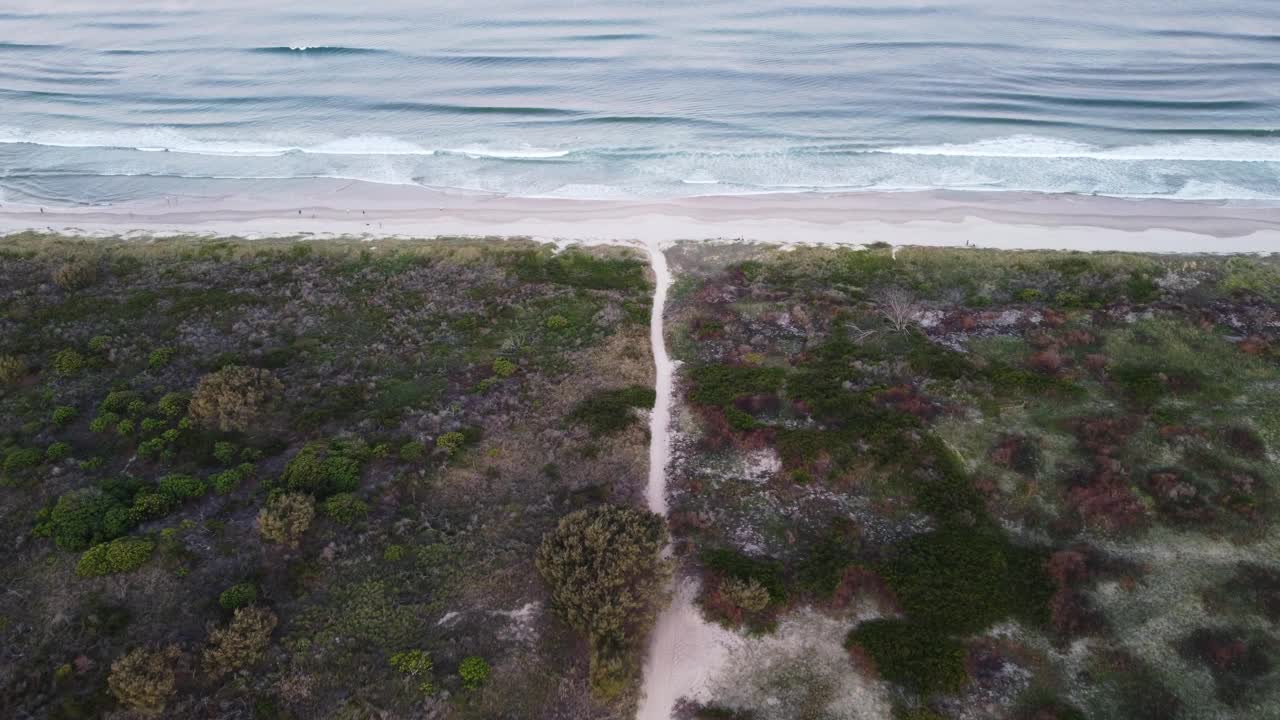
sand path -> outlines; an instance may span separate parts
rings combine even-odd
[[[675,703],[681,698],[704,699],[708,684],[722,666],[738,637],[719,626],[704,621],[695,602],[699,585],[695,578],[676,578],[671,604],[660,613],[650,639],[643,680],[643,695],[637,716],[638,720],[670,720]],[[646,495],[650,511],[665,515],[667,511],[666,492],[666,471],[670,458],[671,438],[670,431],[675,363],[670,359],[665,346],[663,316],[667,294],[671,284],[671,276],[662,246],[655,242],[646,244],[656,281],[651,324],[651,339],[656,371],[656,399],[651,418],[650,468]]]

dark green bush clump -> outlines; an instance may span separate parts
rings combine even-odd
[[[334,494],[352,492],[359,487],[362,459],[349,456],[344,448],[336,443],[314,442],[306,445],[290,460],[281,476],[281,483],[290,491],[307,493],[322,499]]]
[[[234,610],[251,604],[257,600],[257,587],[252,583],[247,582],[233,585],[222,592],[219,596],[219,603],[225,610]]]
[[[645,264],[640,260],[628,258],[599,258],[579,250],[571,249],[555,255],[550,255],[545,251],[535,250],[522,253],[517,257],[514,268],[518,277],[527,282],[546,282],[588,289],[633,291],[647,289],[648,283],[644,275]]]
[[[594,437],[618,433],[635,423],[637,417],[631,412],[631,408],[652,408],[656,398],[654,389],[646,386],[632,386],[624,388],[601,391],[580,402],[570,415],[570,420],[575,423],[585,425]]]
[[[368,513],[369,505],[352,493],[339,493],[330,497],[323,503],[322,507],[326,515],[334,521],[344,525],[352,525]]]
[[[705,551],[701,558],[704,565],[723,576],[743,581],[756,581],[768,591],[771,602],[777,604],[785,603],[788,597],[784,575],[785,569],[783,563],[770,558],[753,558],[731,550],[722,548]]]
[[[781,389],[786,378],[786,372],[783,368],[723,365],[708,365],[692,369],[690,376],[695,386],[689,396],[694,402],[705,405],[724,406],[741,396],[762,393],[775,392]]]
[[[864,622],[850,632],[845,645],[859,647],[869,655],[881,677],[924,695],[935,693],[952,693],[961,689],[968,679],[964,664],[965,651],[961,642],[925,625],[908,621],[889,619],[878,619]]]
[[[881,573],[911,621],[948,633],[961,635],[984,630],[992,624],[1012,615],[1031,621],[1042,617],[1053,589],[1042,568],[1044,556],[1011,545],[998,529],[981,526],[967,528],[955,526],[911,538],[897,548],[897,557],[885,564]]]

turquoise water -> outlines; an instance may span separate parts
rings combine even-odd
[[[831,3],[512,0],[367,1],[356,9],[316,9],[321,3],[212,0],[145,10],[126,0],[0,3],[0,190],[4,199],[64,203],[107,203],[167,193],[225,192],[240,179],[320,177],[555,197],[653,197],[793,191],[983,189],[1198,198],[1280,199],[1280,3],[1273,0],[1184,0],[1064,3],[1041,0]]]

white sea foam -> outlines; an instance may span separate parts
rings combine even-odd
[[[1197,139],[1174,142],[1106,148],[1067,140],[1031,135],[1018,135],[982,140],[970,143],[894,147],[869,151],[901,155],[915,155],[963,157],[1066,159],[1077,158],[1125,161],[1163,160],[1168,161],[1275,162],[1280,162],[1280,142],[1237,140],[1232,141]]]
[[[442,152],[480,158],[509,159],[537,159],[566,157],[570,154],[571,150],[560,150],[546,149],[527,146],[511,149],[490,148],[483,146],[466,146],[461,148],[440,150]]]

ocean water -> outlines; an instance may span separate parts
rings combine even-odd
[[[945,189],[1012,190],[1187,198],[1280,199],[1280,3],[1276,0],[1029,0],[735,1],[367,0],[359,4],[275,1],[0,0],[0,200],[100,204],[161,195],[227,192],[241,180],[324,177],[528,196],[634,198],[775,192]]]

